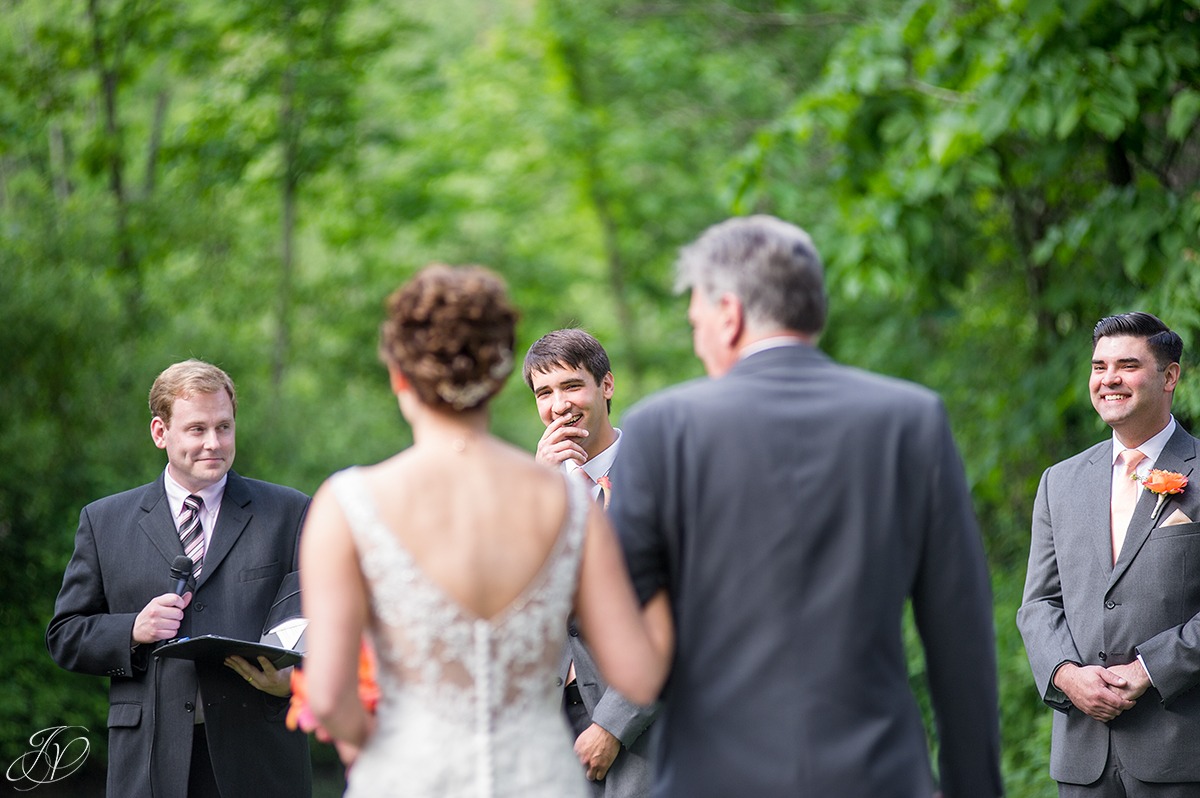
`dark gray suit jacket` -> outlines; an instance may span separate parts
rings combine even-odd
[[[1034,504],[1031,547],[1023,604],[1016,616],[1037,686],[1046,703],[1054,708],[1050,773],[1059,782],[1088,784],[1101,776],[1111,741],[1127,771],[1139,780],[1153,782],[1200,782],[1200,759],[1195,751],[1200,732],[1200,656],[1200,523],[1160,526],[1178,508],[1191,519],[1200,521],[1200,487],[1194,474],[1200,443],[1179,426],[1153,467],[1192,476],[1193,484],[1166,500],[1156,520],[1150,518],[1158,497],[1143,490],[1116,564],[1112,565],[1109,517],[1112,473],[1111,438],[1045,471]],[[1083,665],[1109,666],[1131,662],[1140,653],[1155,685],[1131,708],[1106,725],[1073,708],[1064,694],[1050,684],[1055,669],[1066,660]]]
[[[187,784],[198,682],[204,699],[205,730],[217,781],[224,796],[310,796],[311,768],[306,735],[285,729],[288,700],[259,692],[222,663],[198,664],[176,659],[155,660],[151,645],[129,646],[135,617],[152,598],[170,590],[169,567],[182,550],[161,477],[154,483],[96,501],[82,510],[74,548],[45,638],[52,657],[60,666],[75,672],[110,677],[108,796],[184,797]],[[309,498],[292,489],[240,477],[230,472],[204,567],[179,632],[180,637],[212,633],[257,642],[270,605],[284,577],[297,567],[298,539]]]
[[[671,593],[677,638],[676,655],[659,720],[657,796],[830,796],[864,798],[929,796],[935,791],[921,716],[910,689],[901,619],[909,596],[925,649],[930,690],[939,731],[941,784],[945,798],[984,798],[1001,794],[994,636],[988,573],[964,475],[940,399],[922,387],[840,366],[809,346],[788,346],[751,354],[721,379],[693,381],[648,399],[624,418],[622,455],[614,470],[612,515],[642,600],[664,584]]]

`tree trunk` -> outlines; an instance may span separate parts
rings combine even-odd
[[[132,329],[138,329],[143,310],[141,278],[129,228],[130,209],[125,183],[122,131],[118,111],[119,71],[116,66],[119,60],[118,53],[125,42],[113,41],[116,53],[108,53],[98,0],[88,0],[87,13],[91,29],[93,55],[102,97],[104,120],[104,151],[109,173],[109,187],[114,203],[114,245],[116,252],[116,270],[125,279],[126,318]]]
[[[293,64],[288,64],[283,74],[281,94],[280,128],[283,147],[282,180],[281,249],[280,280],[277,298],[277,326],[272,367],[272,382],[275,393],[280,395],[290,347],[290,315],[294,266],[294,242],[298,185],[298,146],[299,132],[295,129],[298,124],[295,103],[295,73]]]
[[[144,199],[149,199],[153,193],[156,183],[157,161],[161,146],[166,115],[169,103],[169,92],[165,89],[161,89],[157,94],[150,138],[148,144],[142,195]]]

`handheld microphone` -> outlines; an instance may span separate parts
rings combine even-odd
[[[191,576],[194,566],[192,559],[186,555],[181,554],[175,557],[170,569],[171,585],[171,591],[176,594],[182,596],[184,593],[188,581]]]

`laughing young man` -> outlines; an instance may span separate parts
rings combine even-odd
[[[621,432],[613,426],[609,415],[615,383],[606,351],[594,337],[580,329],[561,329],[545,335],[531,346],[524,360],[523,376],[534,394],[539,416],[547,428],[537,444],[536,459],[550,466],[560,468],[592,485],[593,497],[607,504],[608,473],[616,459]],[[563,706],[576,739],[575,750],[595,795],[610,798],[636,798],[649,795],[653,780],[647,753],[648,735],[643,734],[657,713],[657,708],[634,705],[604,683],[572,619],[558,677],[564,685]]]

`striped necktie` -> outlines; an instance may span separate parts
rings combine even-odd
[[[179,533],[184,552],[194,562],[193,577],[198,578],[201,572],[205,553],[204,537],[201,521],[202,498],[196,495],[189,495],[184,501],[185,514],[179,529]]]

